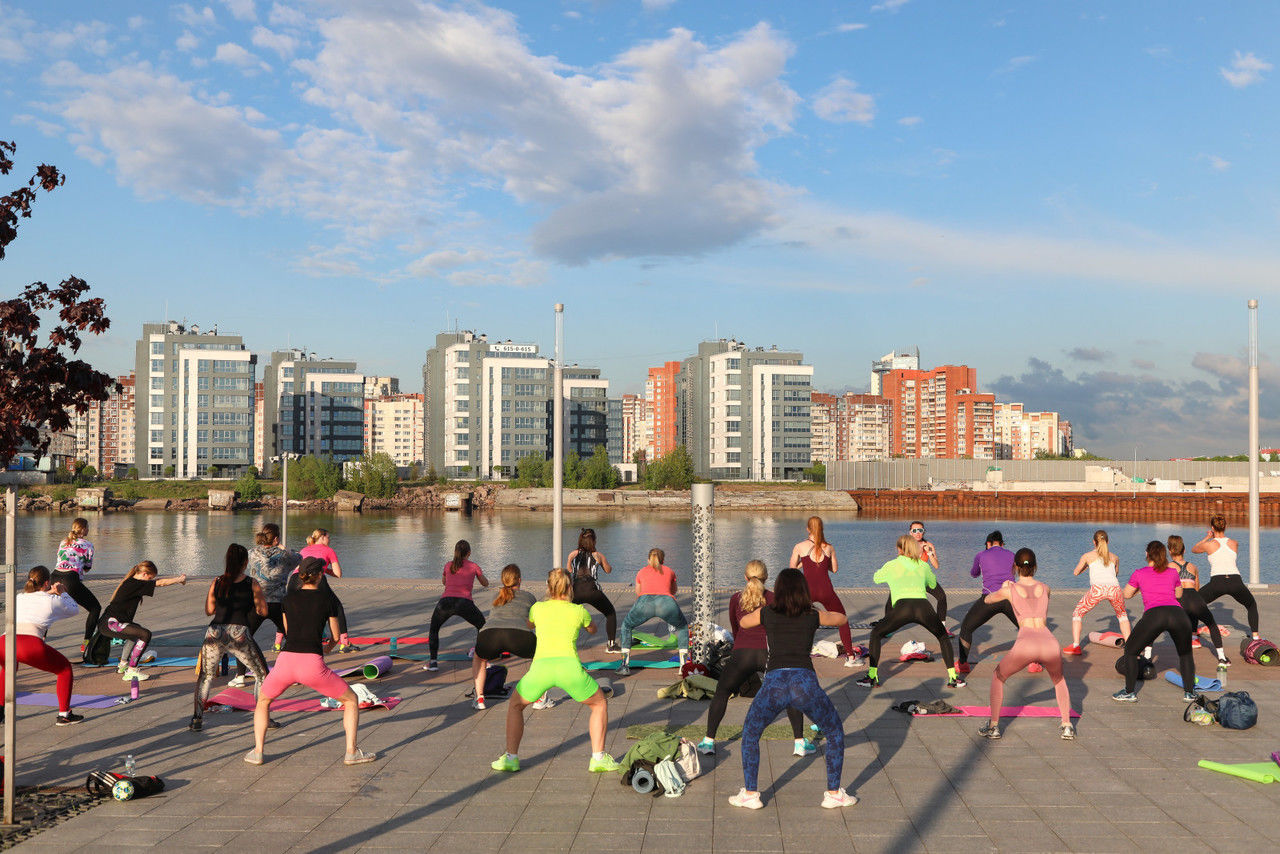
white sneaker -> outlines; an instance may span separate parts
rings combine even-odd
[[[762,809],[763,804],[758,793],[749,793],[744,787],[738,794],[733,796],[728,799],[729,803],[734,806],[755,810]]]
[[[556,702],[546,694],[545,694],[532,704],[532,708],[536,710],[543,710],[553,708]]]
[[[244,687],[247,683],[247,679],[245,675],[238,675],[227,682],[227,687],[238,688]]]
[[[846,656],[843,667],[853,669],[862,666],[866,666],[866,661],[862,658],[856,658],[852,656]]]
[[[824,797],[821,805],[824,808],[832,809],[855,805],[859,800],[857,796],[848,794],[844,789],[839,789],[834,793],[828,792],[824,793]]]
[[[807,739],[802,739],[794,743],[793,755],[799,757],[810,756],[816,754],[816,745],[811,741]]]
[[[130,667],[125,670],[122,676],[122,680],[126,682],[131,682],[135,678],[139,681],[145,681],[151,677],[147,674],[134,667]]]

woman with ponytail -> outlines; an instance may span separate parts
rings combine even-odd
[[[1117,574],[1118,557],[1109,552],[1109,536],[1105,530],[1097,530],[1093,536],[1094,549],[1082,555],[1073,572],[1078,576],[1087,568],[1089,572],[1089,589],[1074,608],[1072,616],[1072,644],[1062,649],[1063,655],[1082,655],[1081,641],[1083,617],[1095,607],[1105,601],[1111,605],[1117,617],[1122,636],[1127,641],[1130,636],[1131,628]]]
[[[480,567],[469,559],[471,548],[467,540],[459,540],[455,545],[453,559],[445,565],[442,571],[443,593],[432,614],[429,630],[429,659],[423,670],[438,671],[437,661],[440,629],[452,617],[459,616],[473,625],[478,631],[484,627],[485,619],[473,602],[473,589],[476,582],[487,588],[489,583]]]
[[[83,716],[73,713],[70,706],[73,683],[72,667],[66,657],[45,642],[48,630],[55,620],[73,617],[78,614],[79,605],[66,591],[61,583],[51,582],[51,574],[45,566],[36,566],[30,570],[24,589],[15,599],[15,642],[17,662],[55,675],[57,700],[59,709],[55,726],[65,726],[83,721]],[[5,645],[10,639],[0,635],[0,682],[4,677],[4,666]],[[4,713],[0,708],[0,721]]]
[[[73,521],[69,532],[60,544],[54,569],[51,575],[52,582],[61,585],[77,604],[87,611],[84,638],[81,648],[83,652],[99,621],[102,609],[99,601],[83,583],[83,577],[91,570],[95,547],[86,538],[88,531],[88,521],[78,516]]]
[[[529,613],[536,600],[533,594],[521,589],[521,569],[514,563],[504,567],[501,573],[501,587],[494,599],[489,616],[477,636],[472,665],[476,696],[472,706],[479,711],[485,709],[484,683],[487,662],[495,660],[507,653],[529,659],[534,656],[536,649],[536,636],[530,627]]]
[[[324,568],[318,588],[330,598],[330,604],[339,624],[338,644],[335,651],[339,653],[350,652],[355,649],[349,642],[347,618],[342,604],[327,581],[327,576],[338,578],[342,577],[342,570],[335,552],[330,545],[330,533],[327,529],[317,528],[307,537],[307,544],[299,552],[300,558],[315,557],[323,562]]]
[[[746,585],[743,590],[732,594],[729,603],[729,621],[734,640],[730,659],[720,675],[709,709],[705,737],[696,747],[701,754],[710,755],[715,753],[715,737],[731,696],[736,695],[752,676],[762,677],[766,669],[768,652],[764,627],[743,628],[740,621],[743,617],[773,603],[773,594],[765,588],[768,572],[763,560],[751,560],[745,566]],[[803,715],[793,707],[787,707],[787,713],[795,741],[794,756],[806,756],[816,752],[816,747],[803,734]]]
[[[674,570],[664,565],[665,554],[661,548],[652,548],[648,556],[648,565],[640,569],[635,578],[635,591],[637,598],[623,621],[620,634],[620,641],[623,658],[617,670],[618,676],[630,675],[629,659],[631,642],[634,630],[649,620],[655,618],[662,619],[677,631],[679,662],[683,666],[688,657],[689,641],[688,622],[675,598],[677,582]]]
[[[300,562],[301,556],[282,547],[280,541],[281,529],[276,523],[266,523],[256,535],[255,546],[248,551],[247,574],[261,586],[267,606],[266,619],[272,622],[276,630],[273,649],[279,652],[284,640],[282,603],[288,590],[289,578]],[[255,633],[262,621],[251,616],[251,632]]]
[[[838,559],[831,544],[825,540],[823,523],[820,517],[814,516],[809,518],[806,525],[808,533],[807,539],[795,545],[792,552],[789,567],[803,570],[807,585],[814,602],[820,603],[826,610],[841,614],[847,614],[834,588],[830,577],[838,571]],[[852,637],[847,621],[838,627],[844,650],[846,667],[853,667],[856,663],[853,653]]]
[[[1137,702],[1136,685],[1141,669],[1138,659],[1141,653],[1150,663],[1153,643],[1159,635],[1167,633],[1174,644],[1179,660],[1179,668],[1184,689],[1184,703],[1195,700],[1195,666],[1191,647],[1192,624],[1179,602],[1183,592],[1178,572],[1169,564],[1167,548],[1163,542],[1152,540],[1145,549],[1148,565],[1133,571],[1122,593],[1127,600],[1141,593],[1144,611],[1125,643],[1122,656],[1125,687],[1111,696],[1118,702]]]
[[[253,637],[250,628],[255,616],[261,620],[269,611],[259,582],[247,576],[248,552],[244,546],[232,542],[226,551],[223,574],[212,580],[206,599],[205,612],[213,619],[206,630],[199,658],[199,670],[194,702],[194,714],[188,729],[194,732],[202,729],[203,715],[211,684],[222,656],[230,653],[239,662],[253,671],[255,682],[255,698],[268,672],[263,654]]]
[[[100,635],[133,642],[133,649],[126,659],[122,651],[118,671],[126,682],[136,679],[143,682],[150,677],[138,669],[138,663],[152,636],[149,630],[133,622],[142,599],[153,595],[156,588],[187,583],[186,573],[174,578],[157,580],[158,570],[153,562],[145,560],[131,568],[115,590],[100,619],[97,629]]]

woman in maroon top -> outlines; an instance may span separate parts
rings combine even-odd
[[[753,675],[762,676],[765,671],[768,654],[765,631],[762,625],[747,629],[740,628],[740,618],[772,602],[772,592],[764,589],[768,575],[766,565],[760,560],[750,560],[745,567],[746,587],[732,595],[729,604],[729,619],[734,641],[731,657],[721,674],[709,709],[706,736],[697,746],[700,753],[707,755],[715,753],[715,736],[726,710],[729,697],[738,692]],[[803,716],[796,708],[788,708],[787,713],[795,740],[795,756],[813,755],[817,747],[803,735]]]
[[[791,568],[802,569],[813,601],[821,604],[824,609],[842,614],[846,611],[834,589],[830,577],[838,571],[838,561],[833,547],[825,540],[823,523],[821,517],[813,516],[807,520],[808,538],[794,546],[789,564]],[[850,628],[846,622],[839,629],[846,659],[845,666],[852,667],[856,665]]]

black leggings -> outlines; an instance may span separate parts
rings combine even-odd
[[[460,597],[445,597],[440,599],[432,614],[429,630],[429,656],[434,661],[437,657],[439,642],[439,633],[441,628],[446,621],[455,616],[461,617],[474,626],[478,630],[484,626],[485,621],[484,617],[471,599]]]
[[[102,609],[99,601],[91,591],[85,586],[79,573],[72,571],[54,571],[50,576],[52,581],[63,584],[67,592],[77,604],[88,612],[85,625],[85,641],[89,639],[98,626]]]
[[[963,619],[959,633],[959,645],[958,660],[963,663],[967,661],[972,642],[972,637],[975,630],[999,614],[1004,614],[1017,630],[1018,624],[1009,600],[1003,600],[996,604],[989,604],[985,602],[985,597],[979,597],[973,604]]]
[[[939,584],[937,586],[928,589],[927,593],[935,599],[936,605],[936,613],[939,621],[945,621],[948,609],[948,604],[944,588]],[[884,615],[885,619],[889,616],[892,610],[892,597],[890,596],[886,601]]]
[[[616,640],[617,623],[616,612],[611,602],[596,582],[590,578],[578,578],[573,583],[572,603],[588,605],[594,608],[605,618],[607,640],[612,643]]]
[[[321,574],[317,589],[323,590],[329,597],[333,615],[337,617],[339,625],[339,634],[345,636],[348,632],[347,618],[342,604],[328,583],[325,575]],[[290,578],[287,588],[287,592],[292,592],[301,586],[300,577],[296,572]],[[279,631],[283,631],[283,618],[276,624]],[[255,630],[259,626],[253,626]]]
[[[768,651],[764,649],[735,649],[717,681],[715,693],[711,701],[706,728],[706,738],[714,740],[719,726],[725,713],[730,695],[736,693],[753,674],[764,674],[767,661]],[[787,714],[795,739],[803,739],[803,714],[793,707],[787,707]]]
[[[132,651],[126,656],[123,649],[121,655],[121,663],[137,667],[142,654],[151,640],[152,632],[136,623],[122,623],[111,617],[104,617],[98,623],[97,630],[100,635],[111,638],[116,638],[126,641],[133,641],[134,645]]]
[[[278,602],[267,602],[268,612],[265,617],[257,615],[256,611],[251,611],[249,615],[249,631],[251,636],[255,634],[262,624],[268,620],[272,622],[277,632],[283,634],[284,630],[282,603]],[[242,658],[237,658],[236,672],[238,676],[244,677],[248,671],[245,662]],[[337,607],[341,610],[341,602]]]
[[[1206,605],[1225,595],[1232,597],[1246,608],[1251,633],[1257,634],[1259,630],[1259,617],[1257,605],[1254,597],[1245,585],[1239,574],[1212,577],[1199,591]]]
[[[954,655],[949,638],[936,610],[930,606],[927,599],[900,599],[890,610],[886,617],[877,623],[870,636],[870,666],[877,667],[884,636],[906,625],[917,624],[929,631],[939,642],[946,667],[950,669],[954,664]]]
[[[1196,588],[1183,588],[1181,592],[1180,605],[1191,621],[1191,628],[1193,636],[1198,625],[1203,624],[1208,628],[1214,648],[1218,650],[1223,648],[1221,634],[1217,623],[1203,598]]]
[[[492,661],[500,658],[503,652],[532,660],[536,650],[536,636],[533,631],[510,628],[488,628],[478,632],[475,648],[475,657],[485,661]]]
[[[1133,628],[1124,646],[1123,656],[1126,692],[1135,692],[1139,671],[1138,655],[1146,647],[1153,644],[1160,634],[1167,632],[1174,643],[1179,659],[1179,666],[1185,691],[1195,691],[1195,671],[1191,642],[1191,623],[1185,611],[1178,605],[1152,607],[1146,611]]]

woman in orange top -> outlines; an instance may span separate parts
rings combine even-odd
[[[665,554],[662,549],[654,548],[649,551],[648,565],[637,572],[635,583],[635,591],[638,598],[623,621],[620,633],[620,640],[623,656],[617,672],[620,676],[630,675],[629,656],[633,630],[651,619],[660,618],[676,629],[681,666],[688,657],[689,639],[688,622],[675,598],[677,582],[674,570],[664,565]]]

